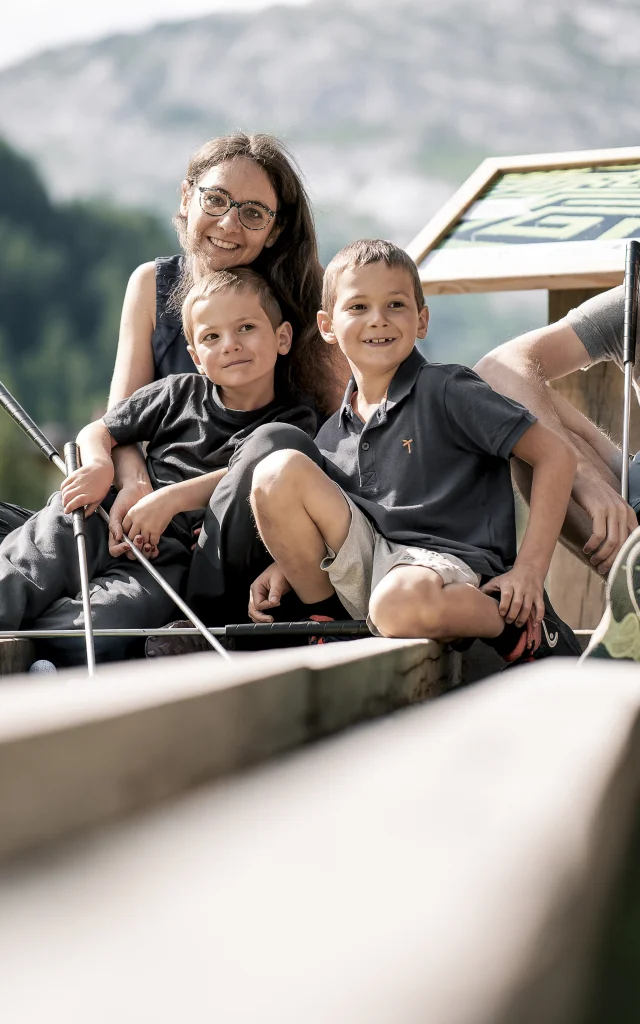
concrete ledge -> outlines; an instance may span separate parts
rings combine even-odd
[[[640,675],[635,664],[591,663],[582,669],[561,660],[522,669],[430,705],[411,709],[182,797],[171,804],[7,868],[0,875],[0,955],[3,1013],[7,1020],[43,1024],[85,1020],[101,1024],[125,1018],[171,1024],[178,1020],[292,1024],[576,1024],[582,1013],[592,950],[626,847],[640,789]]]
[[[0,687],[0,856],[10,856],[82,828],[114,818],[211,779],[216,778],[356,723],[435,696],[460,681],[460,656],[443,654],[440,646],[431,641],[399,641],[368,639],[346,643],[237,656],[230,665],[209,654],[103,667],[92,682],[79,670],[37,682],[18,678]]]

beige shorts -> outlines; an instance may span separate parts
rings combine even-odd
[[[351,511],[351,523],[347,537],[337,554],[327,546],[327,556],[321,561],[321,568],[327,572],[330,580],[342,604],[354,619],[366,619],[372,632],[378,633],[368,617],[369,598],[377,584],[395,567],[401,565],[416,565],[431,569],[441,577],[445,586],[452,583],[466,583],[475,587],[479,585],[480,577],[463,561],[455,556],[437,552],[388,540],[378,532],[366,515],[343,493]]]

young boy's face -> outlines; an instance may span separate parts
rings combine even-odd
[[[382,373],[395,367],[405,360],[413,348],[416,339],[425,337],[428,324],[428,309],[424,307],[418,311],[411,274],[403,268],[393,268],[381,261],[361,267],[345,269],[338,279],[335,304],[332,314],[321,311],[318,316],[318,324],[325,341],[338,344],[352,366],[362,372]]]
[[[249,289],[234,290],[228,289],[194,303],[192,312],[194,342],[189,351],[198,369],[217,385],[224,388],[245,388],[251,385],[260,386],[272,378],[278,355],[290,351],[292,337],[291,326],[286,322],[274,329],[256,294]]]

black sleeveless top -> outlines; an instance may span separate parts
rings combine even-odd
[[[156,325],[151,339],[154,363],[154,380],[159,380],[173,374],[197,372],[188,350],[179,315],[174,312],[167,311],[168,301],[172,290],[181,274],[184,257],[180,255],[155,259],[156,279]]]

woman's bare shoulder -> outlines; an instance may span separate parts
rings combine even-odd
[[[132,273],[129,280],[130,285],[136,287],[141,290],[147,290],[151,288],[155,289],[156,267],[155,261],[150,261],[140,264]]]

